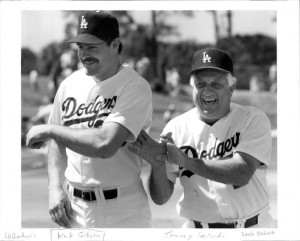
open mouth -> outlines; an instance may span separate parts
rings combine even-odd
[[[204,98],[201,100],[205,103],[203,104],[210,105],[215,104],[217,101],[217,99],[209,98]]]

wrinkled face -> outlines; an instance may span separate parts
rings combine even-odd
[[[112,70],[112,67],[115,66],[118,45],[113,41],[109,47],[105,42],[98,44],[86,44],[78,43],[78,56],[80,60],[83,64],[86,70],[86,74],[89,76],[95,76],[97,79],[102,80],[108,78]]]
[[[210,69],[204,69],[199,71],[198,71],[192,76],[193,96],[193,100],[195,105],[198,109],[200,115],[200,119],[208,124],[212,124],[227,115],[230,109],[230,105],[232,94],[234,90],[235,85],[234,84],[230,86],[227,79],[228,73],[222,71]]]

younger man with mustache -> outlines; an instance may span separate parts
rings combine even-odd
[[[69,41],[78,45],[79,50],[78,55],[84,67],[73,74],[62,82],[56,96],[53,109],[48,124],[33,127],[27,135],[27,146],[31,148],[38,148],[42,142],[51,139],[48,156],[49,196],[49,211],[53,221],[63,227],[100,228],[142,228],[151,227],[151,215],[147,197],[140,177],[141,173],[142,162],[140,158],[128,151],[127,147],[128,143],[134,141],[142,129],[148,131],[151,125],[152,109],[152,100],[151,89],[147,81],[132,69],[121,64],[120,57],[122,46],[119,36],[119,28],[117,19],[106,12],[87,12],[79,17],[78,35]]]

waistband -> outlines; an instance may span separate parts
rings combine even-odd
[[[258,218],[259,214],[243,221],[236,222],[230,223],[202,223],[198,221],[192,220],[194,222],[195,228],[248,228],[257,224],[258,224]]]
[[[120,199],[120,198],[140,193],[142,189],[144,195],[144,193],[145,193],[142,181],[143,180],[139,179],[134,182],[127,185],[120,186],[116,187],[107,188],[103,189],[104,188],[90,187],[81,187],[75,186],[70,183],[67,181],[65,182],[65,186],[71,200],[72,199],[78,198],[83,201],[88,202],[96,202],[102,204],[106,204],[107,201]]]

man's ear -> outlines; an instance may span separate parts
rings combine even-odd
[[[116,38],[112,41],[111,46],[113,51],[116,55],[118,52],[118,51],[120,43],[120,38]]]
[[[229,87],[230,89],[232,95],[234,91],[236,86],[236,83],[234,83]]]

